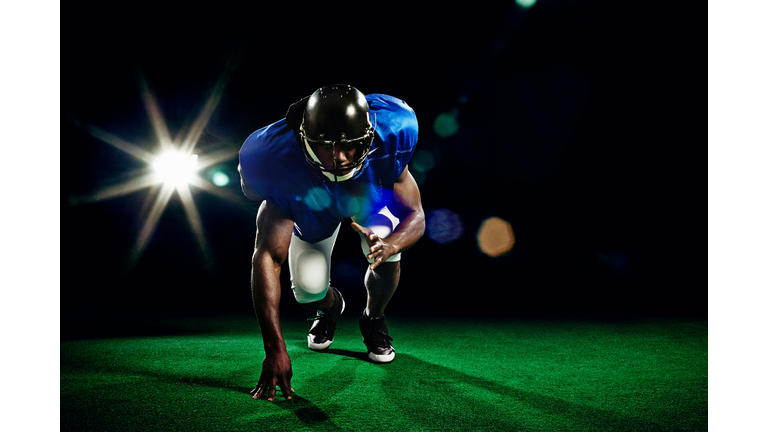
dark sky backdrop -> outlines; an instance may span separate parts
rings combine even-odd
[[[417,10],[389,3],[337,11],[294,4],[241,11],[204,10],[188,5],[173,9],[134,5],[128,10],[103,10],[93,5],[70,8],[62,13],[61,122],[61,305],[63,319],[84,310],[152,312],[206,310],[250,311],[249,273],[255,230],[255,208],[239,191],[236,156],[213,167],[228,173],[232,181],[226,188],[239,199],[233,202],[194,188],[192,192],[207,237],[210,266],[206,265],[177,194],[172,198],[146,248],[136,262],[128,262],[152,194],[150,189],[89,204],[77,199],[132,177],[147,164],[87,133],[93,126],[151,152],[158,143],[140,95],[138,77],[143,77],[155,95],[172,136],[184,136],[222,76],[229,76],[223,95],[198,144],[197,153],[237,149],[251,132],[283,117],[288,105],[327,83],[349,83],[365,93],[387,93],[405,100],[416,112],[420,125],[419,147],[436,156],[437,163],[420,184],[425,210],[447,209],[460,215],[464,235],[444,245],[426,237],[404,255],[402,282],[390,308],[440,310],[450,314],[484,310],[625,316],[658,314],[707,316],[704,161],[705,157],[706,55],[702,29],[705,10],[673,10],[638,2],[541,0],[527,12],[511,2],[482,7],[459,4]],[[333,280],[358,307],[363,308],[363,260],[356,235],[345,222],[334,253]],[[475,236],[482,221],[494,215],[510,222],[518,239],[512,252],[496,259],[479,251]],[[448,111],[457,114],[459,133],[443,139],[432,128],[437,116]],[[284,310],[297,311],[284,268]]]

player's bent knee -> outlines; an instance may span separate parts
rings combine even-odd
[[[324,299],[330,283],[329,265],[324,254],[317,250],[305,250],[297,257],[295,273],[293,279],[293,289],[296,300],[300,303],[310,303]]]

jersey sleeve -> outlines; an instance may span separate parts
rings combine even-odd
[[[240,161],[239,168],[243,193],[249,200],[260,201],[266,200],[290,217],[294,216],[285,190],[286,184],[285,172],[292,164],[286,161],[286,153],[292,147],[289,142],[292,132],[286,125],[285,118],[251,134],[245,141],[239,153]]]
[[[367,96],[376,122],[388,154],[394,156],[394,162],[393,166],[395,179],[399,178],[413,155],[418,138],[418,122],[414,110],[404,101],[392,96],[380,94],[372,94]]]
[[[395,178],[399,178],[405,168],[409,163],[415,151],[418,138],[418,123],[414,111],[408,107],[402,118],[402,128],[400,132],[400,139],[398,140],[398,144],[397,156],[399,172]]]
[[[403,100],[392,98],[393,115],[390,118],[390,127],[392,132],[397,135],[396,144],[396,152],[395,156],[396,160],[396,165],[395,179],[399,178],[402,173],[410,161],[415,151],[418,138],[418,122],[414,110]]]
[[[259,202],[265,199],[262,195],[253,188],[243,174],[240,164],[238,164],[238,170],[240,177],[241,188],[245,196],[250,200]]]

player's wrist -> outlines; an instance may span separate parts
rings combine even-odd
[[[287,349],[284,341],[274,342],[268,342],[264,341],[264,348],[266,355],[272,355],[287,354]]]
[[[389,246],[391,253],[390,255],[395,255],[402,252],[403,250],[407,249],[407,244],[408,242],[406,233],[397,231],[393,233],[385,240]]]

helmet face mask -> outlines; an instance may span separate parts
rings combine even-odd
[[[343,137],[341,140],[325,140],[323,134],[317,139],[309,138],[302,127],[299,133],[302,143],[302,147],[308,163],[317,171],[324,174],[323,179],[328,180],[335,183],[344,181],[354,178],[358,173],[362,171],[362,166],[367,158],[371,148],[375,130],[372,126],[364,135],[350,140]],[[313,144],[316,148],[321,147],[326,150],[330,150],[334,156],[333,161],[333,165],[329,170],[320,160],[313,148]],[[356,149],[356,157],[354,161],[348,163],[342,164],[336,159],[337,149],[344,151]],[[343,174],[351,170],[355,175],[350,176],[349,173]]]
[[[356,178],[363,170],[375,136],[375,121],[371,124],[367,102],[363,94],[353,87],[346,85],[333,85],[319,89],[309,97],[299,131],[301,147],[307,161],[320,178],[328,182],[338,183]],[[339,152],[348,152],[354,149],[354,161],[343,163],[339,162],[336,157]],[[320,159],[317,154],[321,149],[325,152],[330,151],[332,155],[332,167],[327,167]]]

